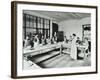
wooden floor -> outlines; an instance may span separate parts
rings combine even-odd
[[[31,61],[32,61],[38,65],[43,68],[58,68],[71,67],[85,66],[91,66],[91,59],[90,61],[91,57],[90,54],[85,60],[83,59],[79,60],[81,59],[75,60],[73,60],[70,56],[69,54],[59,54],[56,50],[56,52],[49,53],[42,55],[40,55],[32,57]]]

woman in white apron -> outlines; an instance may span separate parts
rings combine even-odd
[[[77,51],[76,42],[77,38],[76,40],[76,36],[77,35],[73,34],[73,39],[71,43],[71,53],[70,54],[71,58],[72,58],[76,60],[77,58]]]
[[[34,48],[38,47],[39,43],[38,35],[36,35],[34,39]]]

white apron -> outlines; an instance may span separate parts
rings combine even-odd
[[[71,47],[71,53],[70,54],[71,58],[76,59],[77,59],[77,52],[76,41],[76,37],[72,40]]]

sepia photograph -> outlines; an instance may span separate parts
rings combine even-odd
[[[97,7],[95,6],[72,5],[58,4],[43,3],[21,2],[16,2],[16,1],[12,3],[12,13],[14,18],[12,18],[12,23],[13,21],[12,28],[13,32],[12,37],[12,45],[13,48],[12,53],[12,68],[13,66],[12,72],[12,76],[15,77],[25,77],[52,76],[63,75],[76,74],[97,73]]]

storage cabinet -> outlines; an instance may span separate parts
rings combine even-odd
[[[83,39],[86,38],[89,40],[87,41],[91,41],[91,24],[84,24],[83,26],[82,24],[83,30]]]

